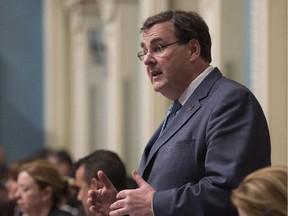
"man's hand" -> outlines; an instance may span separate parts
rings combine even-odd
[[[89,190],[88,193],[89,198],[87,199],[87,203],[90,205],[89,210],[93,213],[95,213],[95,216],[108,216],[110,211],[110,205],[114,202],[116,201],[116,196],[118,192],[110,181],[106,176],[103,171],[98,171],[97,175],[98,175],[99,180],[103,185],[103,187],[97,190]]]
[[[152,210],[152,200],[153,196],[156,191],[135,171],[133,171],[132,176],[136,183],[138,184],[139,188],[130,190],[123,190],[118,193],[116,197],[117,201],[110,206],[111,211],[109,215],[112,216],[123,216],[121,215],[137,216],[141,215],[142,216],[151,216],[153,215]]]

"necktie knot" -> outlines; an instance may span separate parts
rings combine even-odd
[[[181,103],[177,100],[175,100],[170,106],[168,109],[168,112],[165,120],[162,127],[160,134],[162,134],[163,131],[172,120],[173,118],[176,114],[178,110],[182,107]]]
[[[175,100],[171,105],[168,110],[168,114],[173,113],[175,115],[178,110],[182,107],[181,103],[177,100]]]

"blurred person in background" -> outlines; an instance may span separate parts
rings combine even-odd
[[[2,215],[3,207],[4,209],[8,201],[8,192],[5,186],[5,182],[7,178],[8,172],[8,168],[6,162],[6,158],[5,151],[4,147],[0,145],[0,215]]]
[[[65,149],[49,148],[43,148],[43,149],[36,151],[32,156],[32,157],[40,159],[45,159],[54,164],[59,168],[60,172],[69,177],[74,177],[73,174],[73,161],[72,157],[69,152]]]
[[[7,176],[4,183],[7,193],[7,202],[3,206],[1,210],[1,216],[14,216],[19,215],[19,209],[17,206],[16,200],[17,182],[17,178],[19,170],[23,164],[24,164],[33,160],[32,158],[27,158],[23,159],[20,159],[10,163],[8,166],[7,172]]]
[[[51,151],[47,153],[47,160],[54,164],[58,165],[57,166],[64,175],[68,177],[73,177],[73,161],[72,157],[69,152],[63,149],[58,149],[60,150],[54,149],[56,150],[49,150]]]
[[[126,169],[124,165],[119,156],[115,153],[111,151],[107,150],[97,150],[92,153],[80,159],[76,162],[74,166],[75,168],[75,172],[76,184],[79,188],[78,197],[77,195],[78,200],[82,202],[82,205],[84,209],[86,216],[90,216],[94,215],[89,210],[87,201],[88,197],[88,190],[93,189],[97,190],[103,187],[101,182],[99,180],[97,174],[100,170],[104,171],[115,187],[119,191],[124,189],[127,187],[126,182],[127,181],[126,176]]]
[[[63,204],[68,192],[68,184],[64,177],[60,172],[58,168],[53,164],[45,160],[41,160],[37,159],[30,162],[26,163],[20,167],[18,174],[17,181],[17,190],[16,194],[17,204],[22,213],[26,214],[30,216],[71,216],[71,213],[67,212],[60,209]]]
[[[4,147],[0,145],[0,181],[3,181],[1,180],[6,179],[7,175],[8,167],[6,163],[6,153]]]
[[[4,184],[0,182],[0,215],[3,216],[4,216],[4,212],[6,212],[8,200],[7,191],[6,187],[3,185]],[[5,215],[7,215],[6,213]]]
[[[287,216],[287,166],[274,165],[274,166],[268,167],[255,171],[247,176],[240,184],[237,188],[232,191],[232,196],[231,198],[233,203],[237,208],[239,216]]]
[[[66,201],[62,208],[70,212],[74,215],[78,215],[79,214],[78,209],[81,204],[77,199],[77,195],[78,191],[77,187],[75,184],[75,178],[73,170],[73,161],[72,157],[68,151],[64,149],[62,149],[44,148],[35,153],[34,158],[45,159],[52,163],[56,165],[60,172],[64,175],[67,180],[69,184],[69,191],[70,189],[69,197],[66,197]]]

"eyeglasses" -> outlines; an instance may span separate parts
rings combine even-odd
[[[158,44],[153,47],[152,48],[149,52],[154,55],[158,55],[162,53],[163,53],[163,52],[167,47],[172,45],[175,44],[182,42],[184,40],[180,40],[175,42],[174,42],[164,45]],[[148,50],[142,50],[138,52],[137,55],[140,60],[143,61],[145,56],[148,52]]]

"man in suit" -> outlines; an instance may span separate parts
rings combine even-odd
[[[200,216],[236,216],[237,212],[230,201],[230,193],[248,173],[263,167],[270,165],[270,139],[267,123],[260,105],[255,97],[246,87],[224,77],[219,70],[211,65],[211,40],[208,27],[203,19],[196,12],[174,11],[167,11],[148,18],[141,29],[142,33],[141,50],[138,54],[139,59],[143,61],[146,67],[147,74],[155,91],[160,93],[177,105],[178,109],[174,109],[174,104],[170,110],[174,116],[172,120],[165,120],[156,131],[145,148],[139,168],[139,174],[135,171],[131,174],[139,187],[134,190],[124,190],[117,193],[102,171],[98,175],[105,186],[105,190],[97,191],[90,191],[88,200],[92,212],[98,213],[96,206],[103,206],[103,197],[110,197],[111,207],[106,209],[110,216],[128,215],[133,216],[149,215],[162,216],[172,215],[183,216],[191,215]]]

